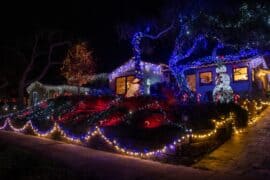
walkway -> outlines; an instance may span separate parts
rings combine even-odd
[[[261,115],[262,118],[252,127],[248,128],[248,131],[242,134],[235,135],[228,141],[220,147],[208,155],[199,162],[192,167],[208,170],[215,172],[216,176],[220,176],[222,174],[229,174],[238,177],[242,178],[261,179],[270,179],[270,108],[267,108]]]

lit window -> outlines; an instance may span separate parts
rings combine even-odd
[[[233,71],[234,75],[233,73],[233,80],[236,81],[243,81],[248,80],[248,71],[247,67],[242,67],[240,68],[234,68]]]
[[[187,75],[186,78],[187,83],[190,89],[194,92],[196,91],[196,75],[194,74],[190,74],[192,75]]]
[[[116,78],[116,94],[117,94],[121,95],[126,94],[126,93],[131,86],[131,85],[135,78],[135,76],[128,76],[124,77],[120,77]]]
[[[116,79],[116,93],[119,94],[125,94],[126,92],[126,77],[120,77]]]
[[[207,85],[212,83],[212,72],[203,72],[201,73],[200,74],[200,84],[203,85]]]

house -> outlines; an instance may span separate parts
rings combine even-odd
[[[29,104],[34,105],[40,101],[42,100],[49,99],[57,97],[61,95],[68,95],[77,94],[78,92],[78,88],[77,86],[61,85],[45,85],[37,81],[32,83],[26,88],[27,92],[29,95]],[[89,88],[81,87],[80,88],[80,94],[87,94],[90,90]]]
[[[260,96],[265,95],[266,92],[270,90],[269,81],[270,83],[270,70],[269,70],[264,56],[253,56],[241,58],[236,58],[232,56],[221,56],[216,58],[210,57],[184,62],[182,65],[186,67],[184,72],[188,86],[189,86],[190,90],[200,95],[202,101],[212,101],[212,97],[213,91],[216,85],[215,82],[218,75],[216,71],[217,65],[217,59],[219,59],[226,68],[226,72],[229,76],[230,85],[234,93],[240,95],[240,97],[253,96]],[[142,79],[137,78],[134,58],[131,59],[108,74],[95,75],[98,77],[92,79],[102,79],[103,86],[108,85],[109,94],[113,93],[114,94],[126,97],[131,97],[137,95],[139,90],[143,90],[141,94],[152,94],[153,85],[159,84],[159,87],[165,84],[173,85],[175,80],[172,76],[171,72],[168,66],[164,64],[155,64],[143,61],[140,62],[140,66],[143,77]],[[77,94],[78,90],[78,86],[60,85],[45,85],[39,82],[33,82],[27,89],[29,96],[30,104],[36,104],[38,101],[46,99],[54,98],[61,95],[66,95]],[[81,94],[96,94],[100,95],[105,93],[101,86],[97,89],[82,87],[81,86],[80,91]],[[109,82],[104,80],[109,79]]]
[[[130,97],[136,95],[140,86],[144,86],[142,88],[143,94],[150,94],[150,87],[155,84],[158,83],[165,82],[169,82],[170,80],[170,75],[169,70],[167,65],[163,64],[154,64],[143,61],[140,62],[141,70],[143,74],[144,79],[137,79],[136,76],[135,66],[135,62],[134,57],[127,62],[119,67],[109,74],[109,85],[112,90],[118,95],[122,95],[126,97]]]
[[[218,57],[222,62],[222,64],[226,66],[227,72],[230,78],[230,86],[232,87],[234,94],[239,94],[241,97],[246,96],[262,95],[266,93],[269,89],[269,83],[270,79],[267,72],[262,73],[262,69],[268,69],[264,56],[255,56],[247,58],[240,58],[226,57],[220,56],[222,57]],[[215,79],[217,76],[216,70],[217,66],[216,60],[215,60],[210,57],[201,59],[188,63],[189,68],[185,72],[186,81],[190,89],[194,92],[201,95],[202,100],[211,101],[213,89],[215,88]]]

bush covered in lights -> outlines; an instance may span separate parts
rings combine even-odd
[[[236,116],[236,126],[239,127],[243,127],[247,126],[248,118],[248,112],[240,106],[236,104],[231,103],[229,104],[217,104],[211,103],[213,104],[195,104],[176,106],[170,111],[172,115],[176,117],[180,117],[180,119],[178,119],[179,123],[184,125],[194,130],[211,129],[213,129],[214,125],[212,122],[213,119],[219,119],[224,117],[224,118],[228,117],[230,112],[234,112]]]

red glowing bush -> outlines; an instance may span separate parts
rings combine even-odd
[[[158,114],[154,113],[156,114],[152,114],[144,119],[143,122],[142,127],[144,128],[148,128],[146,129],[151,128],[151,129],[153,128],[157,128],[161,126],[165,121],[164,116],[162,114]]]

